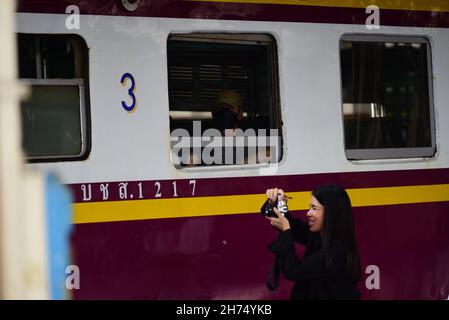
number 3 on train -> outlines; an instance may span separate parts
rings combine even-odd
[[[133,112],[135,109],[137,105],[137,101],[135,95],[135,80],[131,73],[124,73],[121,78],[121,82],[122,86],[126,86],[126,81],[128,78],[131,82],[131,85],[128,90],[128,95],[131,97],[132,101],[131,105],[127,105],[126,102],[122,101],[121,102],[123,108],[128,112]]]

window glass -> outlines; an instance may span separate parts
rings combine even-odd
[[[344,121],[345,145],[347,157],[353,159],[419,157],[431,156],[435,153],[433,127],[433,116],[429,92],[429,82],[430,72],[429,68],[430,50],[428,43],[423,39],[414,40],[400,39],[378,41],[346,39],[344,37],[340,44],[341,69],[342,81],[342,109]]]
[[[27,100],[22,102],[21,109],[23,135],[23,148],[29,160],[68,159],[75,159],[85,156],[87,148],[87,134],[83,134],[86,127],[87,111],[87,99],[85,95],[86,71],[85,57],[87,57],[87,48],[85,43],[80,37],[72,35],[54,35],[18,34],[19,74],[31,88],[31,95]]]
[[[69,38],[53,38],[43,37],[41,40],[41,59],[42,77],[47,79],[54,78],[68,79],[75,78],[75,54],[71,39]]]
[[[18,56],[19,64],[19,78],[37,78],[36,67],[36,42],[34,37],[26,37],[20,34],[18,37],[19,58]]]
[[[81,136],[79,104],[80,106],[78,86],[33,86],[32,91],[31,98],[22,104],[21,109],[23,133],[24,133],[23,145],[29,156],[39,156],[56,155],[60,156],[78,154],[81,152]]]
[[[279,103],[278,105],[276,46],[274,39],[270,35],[226,34],[192,34],[188,35],[171,35],[168,40],[168,79],[170,114],[170,126],[171,132],[177,129],[183,129],[190,137],[210,133],[209,129],[217,130],[221,137],[225,136],[225,129],[232,129],[231,136],[245,135],[244,147],[240,148],[236,146],[237,140],[232,147],[223,147],[221,151],[216,148],[210,151],[217,161],[204,161],[203,153],[192,156],[195,152],[191,148],[189,160],[195,159],[195,165],[248,164],[267,162],[277,162],[280,158],[281,144]],[[261,144],[265,133],[265,146],[255,147],[257,155],[252,156],[250,137],[260,136]],[[277,145],[275,148],[270,148],[270,134],[276,132]],[[243,152],[243,161],[239,161],[238,150]],[[228,113],[222,109],[230,109],[232,113]],[[233,108],[234,104],[239,104],[239,108]],[[230,119],[235,116],[232,112],[237,113],[236,119]],[[195,123],[200,128],[195,131]],[[181,166],[193,164],[181,163]],[[218,144],[217,137],[213,139]]]

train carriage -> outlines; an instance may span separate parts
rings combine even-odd
[[[30,166],[54,171],[73,192],[72,263],[80,268],[80,287],[71,292],[74,299],[288,299],[291,284],[283,279],[279,291],[269,292],[264,284],[273,259],[266,246],[277,236],[259,213],[266,188],[280,185],[291,197],[288,208],[295,216],[305,216],[311,189],[320,184],[335,182],[347,189],[354,207],[356,233],[361,259],[363,277],[360,287],[363,299],[446,299],[449,294],[449,146],[449,1],[372,1],[371,8],[363,1],[224,0],[60,1],[31,0],[18,2],[17,17],[19,76],[33,88],[30,99],[22,103],[23,144]],[[223,89],[235,89],[243,99],[242,130],[274,133],[271,157],[269,162],[180,165],[176,160],[174,130],[195,136],[196,124],[201,137],[211,126],[211,101]]]

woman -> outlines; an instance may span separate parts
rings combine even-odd
[[[308,224],[299,219],[292,219],[288,213],[284,215],[275,207],[276,217],[266,216],[273,227],[280,231],[278,238],[269,246],[269,250],[276,254],[276,264],[274,269],[279,269],[286,279],[295,282],[291,294],[291,299],[360,299],[360,294],[356,286],[360,276],[360,265],[358,251],[355,238],[354,227],[351,205],[348,195],[344,189],[335,185],[324,185],[316,188],[312,193],[309,210],[307,214]],[[279,200],[287,201],[283,190],[275,188],[266,190],[267,200],[262,207],[263,215],[267,206],[275,204]],[[294,240],[306,247],[303,260],[298,257],[294,246]]]

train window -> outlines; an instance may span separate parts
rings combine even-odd
[[[23,149],[29,161],[73,160],[87,157],[87,87],[87,46],[83,39],[76,35],[52,35],[18,34],[19,77],[31,87],[31,96],[21,104],[22,138]]]
[[[345,150],[347,158],[356,160],[397,158],[430,157],[436,153],[432,93],[431,58],[429,42],[425,38],[354,35],[344,35],[340,41],[340,51],[342,94],[342,110],[344,122],[344,132]]]
[[[196,34],[176,34],[170,35],[167,42],[169,105],[172,157],[174,164],[180,167],[193,165],[198,166],[214,165],[276,163],[281,159],[282,141],[278,88],[276,43],[272,36],[264,34]],[[179,148],[181,136],[190,138],[183,141],[191,142],[186,148]],[[201,145],[195,153],[194,139],[201,135]]]

